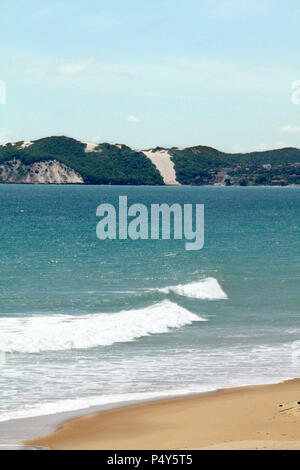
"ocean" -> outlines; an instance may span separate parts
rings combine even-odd
[[[37,416],[88,408],[93,406],[204,392],[226,387],[272,383],[300,376],[300,188],[151,187],[12,185],[0,185],[0,421]],[[127,195],[129,203],[205,204],[205,242],[202,251],[185,251],[185,240],[99,240],[96,236],[96,209],[100,203],[118,204],[119,195]]]

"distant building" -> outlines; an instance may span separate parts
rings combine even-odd
[[[230,178],[227,173],[226,171],[219,171],[216,176],[215,179],[215,184],[221,185],[225,184],[225,180],[229,178]]]
[[[227,173],[233,172],[235,170],[231,167],[226,167],[228,168],[224,168],[221,170]]]
[[[273,179],[271,182],[272,185],[286,186],[288,184],[286,180],[280,179]]]

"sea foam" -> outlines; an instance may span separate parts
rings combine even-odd
[[[30,405],[23,408],[2,412],[0,416],[0,422],[11,420],[58,414],[78,410],[82,410],[94,407],[100,407],[110,405],[109,407],[113,408],[115,404],[124,404],[130,402],[134,403],[138,402],[179,396],[188,395],[199,392],[199,388],[191,388],[193,387],[173,390],[165,390],[154,392],[144,392],[104,395],[90,396],[78,398],[68,399]],[[210,390],[204,387],[200,391],[208,391]]]
[[[194,282],[186,284],[181,284],[158,289],[153,289],[166,294],[170,293],[174,293],[182,296],[199,299],[208,300],[223,300],[228,298],[227,294],[224,291],[218,282],[215,278],[204,278],[204,279]]]
[[[81,315],[76,316],[70,315],[33,316],[26,318],[0,318],[0,351],[8,353],[14,352],[25,353],[36,353],[44,351],[52,351],[76,349],[86,349],[101,346],[105,346],[120,342],[129,342],[141,337],[148,336],[152,334],[167,333],[170,329],[179,328],[197,321],[206,321],[203,318],[168,300],[164,301],[142,309],[121,311],[117,313],[105,313]]]

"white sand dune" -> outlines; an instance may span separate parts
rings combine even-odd
[[[95,151],[95,148],[100,144],[95,143],[91,143],[87,142],[86,145],[85,151],[86,153]],[[100,152],[102,150],[96,150]]]
[[[160,173],[163,178],[165,185],[178,185],[181,184],[177,181],[174,166],[174,164],[171,159],[171,155],[169,154],[168,150],[151,150],[147,151],[142,151],[151,161],[156,167]]]
[[[22,145],[21,144],[21,148],[26,148],[32,145],[34,143],[30,141],[24,141]]]

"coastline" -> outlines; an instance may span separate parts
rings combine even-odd
[[[16,185],[27,186],[68,186],[89,187],[93,186],[98,187],[108,187],[112,186],[119,187],[135,187],[139,188],[148,187],[156,188],[154,187],[163,188],[169,187],[194,188],[258,188],[299,188],[300,184],[272,185],[247,185],[245,186],[236,184],[232,184],[227,186],[224,184],[204,184],[200,185],[186,184],[175,184],[153,185],[116,184],[107,184],[82,183],[74,183],[70,182],[62,183],[57,182],[53,183],[28,182],[17,182],[1,181],[0,179],[0,185],[8,185],[12,186]]]
[[[55,432],[65,424],[77,419],[111,410],[116,410],[142,404],[154,403],[174,398],[180,398],[192,396],[197,396],[203,392],[189,392],[185,394],[181,393],[172,394],[172,393],[158,395],[151,398],[133,398],[129,400],[116,401],[95,405],[91,405],[87,407],[55,412],[48,414],[43,414],[31,416],[11,418],[0,422],[0,446],[22,446],[25,441],[37,439],[41,436],[47,435]],[[212,390],[204,393],[213,393],[217,390]]]
[[[44,446],[55,450],[82,449],[130,450],[137,449],[259,449],[300,449],[300,379],[293,379],[277,384],[241,387],[220,390],[201,394],[153,401],[110,409],[105,411],[91,413],[66,421],[55,431],[43,437],[24,441],[24,445]]]
[[[40,436],[51,434],[60,428],[65,423],[93,414],[100,413],[109,410],[114,410],[143,403],[150,403],[163,400],[165,397],[158,397],[158,398],[122,401],[118,402],[112,402],[101,405],[96,405],[85,408],[81,408],[68,411],[61,411],[56,413],[33,416],[11,419],[3,421],[0,421],[0,446],[7,445],[19,446],[26,440],[32,440],[36,439]]]

